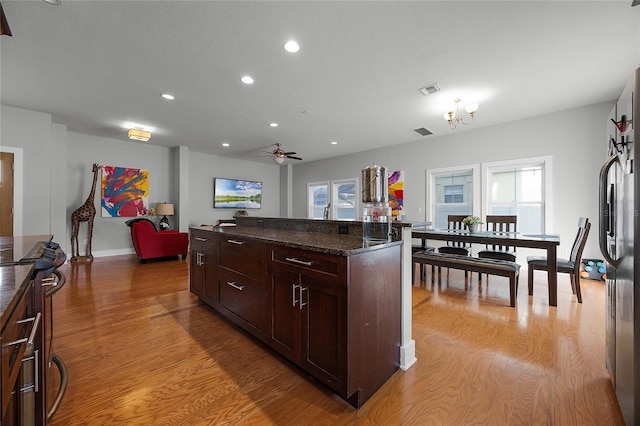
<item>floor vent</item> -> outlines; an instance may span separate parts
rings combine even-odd
[[[414,129],[414,131],[418,133],[423,136],[425,136],[432,135],[433,133],[427,129],[423,127],[423,128]]]

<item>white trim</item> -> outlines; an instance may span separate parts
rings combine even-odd
[[[331,188],[330,181],[326,181],[308,182],[307,185],[307,219],[313,219],[313,192],[309,189],[313,186],[317,186],[326,185],[327,187],[327,198],[329,203],[331,199]]]
[[[425,207],[425,211],[426,221],[434,222],[435,210],[435,181],[434,177],[438,175],[464,171],[471,171],[473,180],[472,201],[472,210],[474,215],[480,216],[481,206],[481,197],[480,164],[473,164],[469,165],[453,166],[448,167],[428,169],[426,171],[426,191],[425,198],[426,202]]]
[[[482,165],[482,176],[483,180],[482,191],[482,212],[485,217],[488,211],[489,199],[488,193],[489,175],[489,170],[502,167],[509,167],[536,164],[543,164],[544,170],[543,193],[544,213],[542,233],[554,229],[552,210],[553,201],[552,182],[552,155],[547,156],[541,156],[500,161],[484,163]]]
[[[24,192],[23,188],[24,184],[23,173],[23,149],[21,148],[2,146],[0,149],[1,152],[12,153],[14,154],[14,178],[13,213],[13,236],[22,236],[23,220],[23,196]]]
[[[360,194],[360,181],[357,177],[355,178],[350,178],[334,180],[331,180],[330,191],[331,208],[330,217],[332,219],[337,218],[337,204],[334,199],[334,196],[337,196],[337,192],[333,190],[335,186],[346,183],[355,183],[355,202],[354,207],[355,211],[354,214],[355,218],[352,220],[356,220],[361,217],[360,210],[360,204],[358,194]],[[343,220],[349,220],[348,218]]]

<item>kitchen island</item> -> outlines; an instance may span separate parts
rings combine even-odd
[[[236,227],[203,226],[190,229],[190,290],[219,314],[290,360],[328,387],[354,407],[359,408],[400,367],[401,323],[401,240],[367,247],[363,243],[358,222],[342,223],[296,219],[239,218]]]

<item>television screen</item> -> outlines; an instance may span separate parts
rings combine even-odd
[[[262,186],[262,182],[249,181],[236,179],[220,178],[214,178],[214,208],[254,209],[261,209]]]

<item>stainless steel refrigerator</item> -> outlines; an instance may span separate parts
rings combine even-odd
[[[639,210],[637,192],[640,185],[636,171],[638,163],[634,142],[640,140],[640,109],[636,97],[640,95],[640,68],[637,68],[613,109],[607,122],[609,139],[608,157],[601,170],[599,196],[600,202],[599,237],[600,249],[606,261],[606,363],[627,425],[640,425],[640,267],[636,266],[635,258],[640,260],[638,244],[640,228],[638,214]]]

